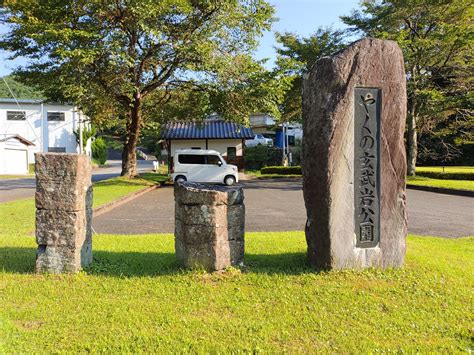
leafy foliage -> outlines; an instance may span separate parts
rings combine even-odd
[[[250,170],[256,169],[258,170],[265,166],[269,166],[281,165],[282,161],[282,149],[274,147],[270,147],[262,145],[258,145],[254,147],[246,147],[244,156],[245,162],[245,168]]]
[[[263,167],[260,171],[262,175],[272,174],[285,175],[302,175],[302,171],[301,166],[268,166],[267,167]]]
[[[20,99],[43,99],[44,95],[40,91],[36,89],[23,84],[17,80],[14,76],[9,75],[1,78],[0,83],[0,98],[13,98],[12,94],[11,94],[10,90],[12,91],[15,98]]]
[[[97,160],[100,165],[104,165],[106,163],[107,159],[107,147],[106,143],[104,139],[100,137],[97,137],[92,143],[91,150],[92,148],[92,157]]]
[[[279,85],[279,80],[266,80],[268,76],[260,63],[254,61],[250,54],[256,47],[258,37],[270,27],[274,10],[265,0],[244,1],[226,0],[209,2],[205,1],[172,0],[164,1],[139,0],[131,2],[90,0],[51,2],[23,2],[5,0],[1,20],[11,25],[10,31],[0,42],[0,48],[14,52],[13,57],[22,56],[30,60],[28,67],[19,69],[17,73],[25,82],[44,85],[45,94],[50,98],[63,97],[78,103],[94,121],[113,126],[118,124],[125,128],[124,147],[126,151],[123,174],[132,176],[137,173],[135,151],[144,121],[142,110],[145,101],[154,93],[153,104],[158,110],[177,92],[183,89],[200,92],[201,99],[213,105],[215,111],[227,119],[242,121],[257,108],[277,114],[278,94],[269,89]]]
[[[352,30],[362,35],[395,40],[403,50],[406,66],[408,98],[408,132],[407,137],[409,161],[409,174],[414,172],[418,151],[422,160],[430,159],[445,162],[452,160],[459,152],[456,141],[473,140],[473,107],[472,52],[474,28],[472,24],[472,5],[470,1],[462,0],[366,0],[361,2],[361,9],[341,18]]]
[[[318,28],[317,32],[306,38],[302,38],[292,33],[276,33],[276,40],[282,46],[277,49],[277,66],[279,71],[284,72],[291,82],[291,85],[285,94],[284,101],[282,105],[282,117],[284,121],[296,122],[301,121],[302,91],[303,73],[307,70],[321,57],[330,55],[339,50],[345,45],[345,36],[343,31],[337,30],[330,28]]]

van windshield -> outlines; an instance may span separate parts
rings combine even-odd
[[[207,155],[207,164],[210,165],[218,165],[222,162],[221,161],[217,155]]]

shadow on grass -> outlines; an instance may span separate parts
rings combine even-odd
[[[105,180],[94,183],[94,187],[115,186],[113,187],[126,186],[142,186],[146,187],[147,185],[146,181],[139,179],[135,180],[131,179],[113,179],[109,180]]]
[[[86,274],[116,277],[132,277],[172,275],[186,271],[179,266],[174,253],[158,252],[112,252],[99,250],[93,252],[94,263],[85,269]],[[244,260],[246,273],[265,274],[275,274],[296,275],[315,271],[306,263],[306,253],[284,253],[280,254],[246,254]],[[30,273],[34,272],[36,252],[36,248],[20,248],[9,247],[0,249],[0,270],[11,273]]]

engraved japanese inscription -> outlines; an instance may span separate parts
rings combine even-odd
[[[368,248],[377,246],[380,239],[380,190],[380,106],[380,89],[374,88],[364,88],[360,87],[354,89],[354,194],[356,246],[362,248]]]

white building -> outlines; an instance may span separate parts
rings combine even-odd
[[[71,105],[48,103],[41,100],[19,100],[0,98],[0,174],[17,174],[22,171],[28,172],[28,164],[34,163],[34,152],[61,152],[74,153],[78,152],[78,146],[74,133],[79,127],[79,122],[84,122],[89,119],[75,107]]]

